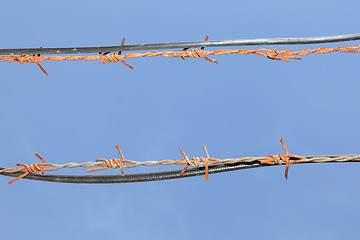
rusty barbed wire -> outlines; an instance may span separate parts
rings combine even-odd
[[[296,45],[328,43],[351,41],[360,40],[360,33],[356,33],[354,34],[350,34],[330,36],[311,37],[289,38],[269,38],[247,39],[225,40],[198,41],[188,42],[155,43],[149,44],[144,44],[113,46],[81,47],[59,48],[36,48],[14,49],[0,49],[0,55],[30,55],[45,54],[49,55],[68,54],[83,54],[104,52],[135,51],[148,51],[170,49],[184,49],[206,47],[217,47],[240,46],[269,45]]]
[[[185,159],[173,160],[149,161],[142,162],[125,159],[118,145],[116,147],[122,159],[115,158],[111,159],[98,158],[95,162],[56,164],[46,163],[44,159],[36,153],[34,154],[41,159],[42,163],[35,163],[29,166],[21,163],[16,164],[23,167],[17,168],[6,168],[0,169],[0,174],[19,173],[17,177],[10,181],[9,184],[27,176],[31,173],[36,173],[41,172],[43,175],[45,171],[52,171],[64,168],[72,168],[85,167],[89,168],[93,167],[97,167],[97,168],[85,170],[87,172],[91,172],[104,170],[110,168],[121,168],[121,174],[123,177],[125,168],[131,168],[141,166],[172,165],[185,165],[185,166],[178,177],[184,176],[189,166],[197,168],[204,168],[205,178],[208,181],[209,167],[214,166],[225,165],[223,166],[242,163],[245,164],[257,164],[257,166],[261,166],[280,165],[285,164],[285,178],[287,179],[290,164],[309,163],[342,162],[360,162],[360,155],[349,155],[327,156],[302,156],[291,154],[290,155],[283,140],[281,137],[280,141],[285,151],[285,154],[270,155],[265,157],[252,157],[232,158],[220,159],[210,157],[205,145],[203,145],[206,157],[192,157],[190,160],[184,151],[180,151],[184,158]]]
[[[203,46],[200,50],[195,48],[193,49],[187,49],[171,51],[152,51],[144,53],[130,53],[122,55],[120,50],[119,53],[101,52],[95,56],[80,56],[76,55],[64,56],[40,56],[40,54],[34,55],[36,54],[28,55],[0,56],[0,60],[24,63],[36,63],[43,72],[48,76],[48,74],[39,62],[50,60],[53,61],[65,61],[63,60],[73,61],[77,60],[92,61],[99,60],[104,63],[115,62],[120,62],[134,71],[136,69],[122,59],[132,58],[149,57],[161,56],[168,57],[178,57],[184,60],[187,58],[202,58],[213,63],[218,63],[218,61],[210,58],[207,56],[213,55],[217,55],[240,54],[244,55],[253,54],[266,57],[273,60],[278,60],[287,62],[291,59],[300,60],[302,56],[314,53],[318,54],[323,53],[339,52],[346,53],[360,53],[360,45],[358,46],[346,46],[334,48],[327,47],[323,48],[305,49],[296,51],[292,50],[279,50],[276,48],[273,50],[267,48],[247,49],[239,49],[235,50],[229,49],[220,49],[212,51],[206,51]],[[124,46],[125,39],[124,37],[120,46]],[[208,37],[207,35],[204,42],[207,42]]]
[[[45,171],[55,170],[53,169],[46,169],[46,166],[53,166],[53,164],[47,163],[45,161],[38,153],[33,154],[38,157],[42,162],[43,163],[36,163],[32,164],[29,166],[25,164],[19,163],[17,163],[17,166],[23,166],[20,168],[12,168],[8,169],[9,172],[14,171],[18,172],[16,171],[26,172],[21,175],[8,182],[8,184],[10,184],[20,179],[25,177],[29,174],[32,173],[36,173],[40,172],[45,175]]]

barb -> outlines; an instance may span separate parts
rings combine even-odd
[[[125,159],[118,145],[116,147],[122,159],[113,158],[109,160],[102,158],[98,158],[95,162],[56,164],[47,163],[39,154],[34,154],[43,162],[38,164],[35,163],[29,166],[20,163],[16,164],[23,167],[17,168],[0,168],[0,175],[14,176],[16,178],[10,181],[9,184],[22,178],[26,178],[47,181],[81,183],[104,183],[127,182],[138,182],[160,180],[179,178],[201,175],[205,174],[206,181],[208,179],[208,175],[214,173],[230,171],[258,167],[280,165],[285,164],[285,178],[288,179],[288,172],[290,164],[311,163],[340,162],[360,162],[360,155],[312,156],[302,156],[291,154],[290,155],[282,138],[280,140],[286,154],[271,155],[264,157],[248,157],[220,159],[210,157],[205,145],[203,145],[206,157],[192,157],[190,160],[184,151],[180,151],[185,159],[173,160],[149,161],[143,162],[128,160]],[[74,168],[77,167],[98,167],[93,169],[89,169],[85,172],[90,172],[104,170],[110,168],[121,168],[121,175],[87,176],[57,175],[40,175],[35,173],[41,172],[42,174],[46,171],[52,171],[64,168]],[[186,165],[182,171],[175,171],[152,173],[130,174],[124,175],[124,168],[131,168],[139,166],[154,166],[157,165]],[[189,166],[195,167],[192,169],[188,169]],[[53,168],[45,168],[50,165]]]
[[[99,55],[99,59],[104,63],[111,62],[116,62],[120,61],[122,63],[126,66],[133,70],[135,70],[134,67],[133,67],[127,63],[120,57],[121,53],[121,51],[120,50],[118,54],[114,53],[111,55],[105,55],[111,52],[108,52],[102,54],[100,51]],[[125,38],[123,38],[121,44],[121,46],[123,46],[125,42]]]
[[[210,158],[206,147],[204,143],[203,148],[204,149],[206,156],[206,158],[200,157],[193,157],[190,161],[189,159],[185,152],[181,151],[180,151],[182,155],[183,155],[185,159],[187,164],[181,172],[181,175],[183,175],[188,168],[190,166],[197,167],[201,167],[205,166],[205,179],[208,180],[208,169],[209,165],[213,165],[216,164],[221,163],[221,161],[220,159]]]
[[[41,172],[43,175],[45,171],[53,170],[51,169],[45,169],[46,166],[53,166],[53,164],[47,163],[45,161],[38,153],[33,154],[38,157],[38,158],[43,162],[38,164],[36,163],[32,164],[29,166],[25,164],[19,163],[17,163],[17,166],[22,166],[22,168],[14,169],[9,169],[9,171],[13,171],[13,170],[17,171],[17,170],[21,171],[25,171],[25,173],[24,173],[19,176],[8,182],[8,184],[10,184],[20,179],[25,177],[30,173],[36,173],[41,171]]]
[[[116,158],[108,160],[107,159],[99,158],[95,160],[98,162],[103,162],[98,165],[103,167],[92,169],[87,170],[86,172],[92,172],[97,171],[104,170],[108,168],[115,168],[113,169],[120,168],[123,176],[124,174],[124,163],[127,162],[131,163],[134,161],[125,160],[125,159],[118,144],[116,144],[116,147],[121,157],[121,159],[116,159]]]
[[[32,54],[28,56],[22,53],[22,55],[5,56],[0,56],[0,60],[5,61],[10,61],[23,63],[27,62],[32,63],[36,63],[44,73],[48,76],[48,74],[40,64],[39,62],[48,60],[57,61],[62,61],[67,60],[71,61],[78,60],[90,61],[99,60],[104,63],[113,62],[120,62],[134,71],[136,69],[122,59],[127,58],[152,57],[158,56],[171,57],[179,57],[184,60],[187,58],[202,58],[213,63],[218,63],[218,61],[207,57],[211,55],[243,54],[244,55],[253,54],[266,57],[273,60],[288,61],[291,59],[300,60],[302,56],[312,53],[320,54],[321,53],[340,52],[347,53],[360,53],[360,46],[346,46],[334,48],[322,48],[306,49],[297,51],[289,50],[277,50],[276,48],[273,50],[266,48],[260,48],[251,50],[249,49],[239,49],[235,50],[227,49],[220,49],[212,51],[205,51],[203,44],[200,50],[195,48],[188,51],[189,47],[184,48],[183,50],[167,51],[160,52],[154,51],[143,53],[129,53],[121,56],[121,50],[117,53],[108,54],[112,51],[99,51],[98,56],[79,56],[75,55],[65,56],[52,56],[42,57],[40,54],[36,55]],[[129,49],[125,48],[130,46],[124,46],[125,39],[124,37],[120,45],[126,49],[122,51],[130,51]],[[207,35],[203,43],[209,43]],[[138,50],[143,50],[142,48],[138,49],[134,47],[131,51]],[[193,47],[198,45],[194,44],[189,46]],[[95,48],[101,50],[106,48]],[[214,45],[208,45],[211,47]],[[42,53],[44,51],[38,51]],[[360,40],[360,33],[359,38]],[[1,55],[1,49],[0,54]]]
[[[289,154],[289,153],[285,144],[282,138],[281,137],[280,141],[283,147],[286,154],[282,154],[273,155],[267,156],[271,158],[271,160],[270,161],[266,159],[267,160],[260,160],[260,163],[265,164],[272,165],[276,164],[280,165],[284,163],[286,164],[285,172],[284,176],[287,180],[288,176],[289,165],[293,163],[299,163],[302,161],[300,160],[305,160],[306,158],[301,156]],[[297,160],[290,160],[290,158],[293,158]]]

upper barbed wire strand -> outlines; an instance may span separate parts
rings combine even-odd
[[[38,48],[16,49],[0,49],[0,55],[9,55],[52,54],[80,54],[106,52],[133,51],[148,51],[153,50],[176,49],[208,47],[242,46],[259,45],[288,45],[311,44],[329,43],[360,40],[360,33],[354,33],[356,34],[351,34],[328,36],[313,37],[293,38],[269,38],[249,39],[227,40],[219,40],[203,41],[187,42],[165,43],[146,44],[128,45],[115,46],[95,47],[82,47],[60,48]]]
[[[359,46],[347,46],[335,48],[323,48],[307,49],[298,51],[286,50],[278,51],[275,47],[275,51],[265,48],[261,48],[252,50],[246,49],[230,50],[232,49],[221,49],[213,51],[204,51],[204,47],[234,46],[249,45],[264,45],[263,43],[268,43],[265,45],[281,44],[306,44],[323,43],[360,40],[360,34],[351,34],[347,35],[343,35],[324,37],[302,38],[272,39],[229,40],[221,41],[208,41],[208,35],[203,42],[168,43],[160,44],[124,45],[125,38],[122,39],[121,46],[109,47],[77,48],[71,48],[77,52],[70,51],[70,48],[50,48],[28,49],[0,49],[0,55],[8,54],[14,56],[1,56],[0,60],[7,61],[16,61],[22,63],[28,62],[32,63],[36,63],[46,76],[49,75],[39,62],[47,60],[59,61],[68,60],[83,60],[87,61],[100,60],[104,63],[111,62],[120,62],[134,71],[134,67],[124,61],[123,58],[152,57],[156,56],[175,57],[180,57],[184,60],[187,58],[202,58],[214,63],[218,63],[218,61],[207,57],[208,55],[241,54],[254,54],[267,57],[274,60],[288,61],[288,59],[302,59],[294,55],[302,56],[312,53],[346,52],[349,53],[359,53]],[[96,51],[100,54],[96,56],[56,56],[40,57],[40,54],[47,54],[92,53]],[[129,51],[150,50],[178,48],[180,45],[184,50],[176,51],[170,51],[160,52],[154,51],[143,53],[129,53],[121,56],[122,51]],[[108,54],[117,50],[119,53]],[[194,47],[201,47],[200,51]],[[194,48],[190,50],[187,48]],[[14,54],[21,54],[19,56]],[[28,57],[26,54],[30,54]]]
[[[0,56],[0,60],[5,61],[11,61],[23,63],[29,62],[32,63],[36,63],[44,73],[48,76],[48,74],[39,62],[48,60],[57,61],[71,60],[69,61],[80,60],[89,61],[100,60],[104,63],[113,62],[120,62],[131,69],[136,70],[122,59],[127,58],[152,57],[158,56],[171,57],[179,57],[185,60],[187,58],[201,58],[214,63],[219,63],[215,60],[209,58],[206,56],[213,55],[240,54],[244,55],[251,54],[267,57],[273,60],[288,61],[288,59],[293,59],[300,60],[302,56],[312,53],[320,54],[321,53],[339,52],[348,53],[360,53],[360,45],[358,46],[346,46],[334,48],[323,48],[307,49],[295,51],[291,50],[277,50],[276,48],[273,50],[265,48],[260,48],[251,50],[249,49],[240,49],[236,50],[226,49],[220,49],[212,51],[207,51],[203,49],[196,49],[175,51],[155,52],[155,51],[143,53],[130,53],[122,55],[115,53],[110,54],[104,53],[99,53],[99,55],[93,56],[76,56],[72,55],[68,56],[48,56],[46,57],[38,55],[6,56]]]

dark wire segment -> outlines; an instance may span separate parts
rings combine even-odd
[[[330,36],[316,37],[294,38],[275,38],[253,39],[226,40],[212,41],[183,42],[171,43],[142,44],[134,45],[115,46],[99,47],[84,47],[62,48],[40,48],[18,49],[0,49],[0,55],[15,55],[46,54],[84,54],[89,53],[129,51],[145,51],[165,49],[182,49],[187,48],[210,47],[238,46],[261,45],[284,45],[307,44],[329,43],[334,42],[338,42],[360,40],[360,33],[353,34]]]
[[[37,174],[29,174],[23,178],[42,181],[56,182],[69,183],[88,183],[86,184],[95,183],[120,183],[141,182],[156,181],[189,177],[197,176],[205,174],[205,168],[204,167],[200,168],[195,168],[189,169],[181,176],[181,170],[159,172],[145,173],[136,174],[114,175],[53,175],[47,174],[43,175]],[[223,165],[209,166],[208,172],[209,174],[232,171],[251,168],[263,167],[268,165],[262,165],[258,163],[254,162],[252,163],[242,163],[227,165]],[[0,173],[0,175],[15,177],[20,176],[24,172],[19,172],[15,173]]]

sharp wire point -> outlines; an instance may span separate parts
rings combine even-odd
[[[209,155],[205,144],[203,144],[203,148],[205,152],[207,158],[209,158]]]
[[[123,154],[118,144],[116,144],[116,147],[120,155],[122,160],[124,160],[125,159]]]

